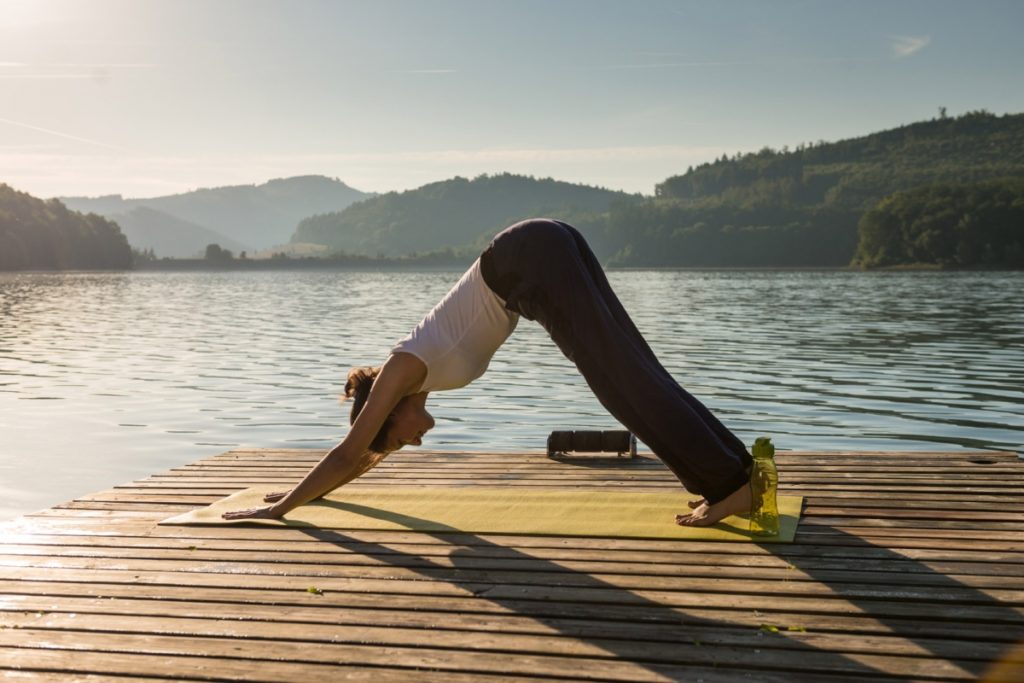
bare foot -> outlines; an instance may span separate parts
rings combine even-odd
[[[700,499],[688,501],[688,506],[691,510],[696,509],[702,505],[707,505],[707,500],[702,498]]]
[[[705,500],[693,501],[697,503],[695,508],[692,501],[690,505],[693,510],[690,514],[681,514],[676,516],[676,523],[685,526],[710,526],[731,515],[749,512],[752,500],[750,485],[743,485],[725,499],[715,504],[710,504]]]

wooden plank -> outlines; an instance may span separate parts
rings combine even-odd
[[[946,591],[937,589],[923,599],[920,592],[907,593],[895,588],[858,589],[840,588],[842,595],[825,590],[788,594],[782,592],[737,594],[726,591],[648,590],[630,590],[602,584],[582,585],[534,585],[529,583],[505,584],[491,581],[462,579],[447,581],[424,577],[375,579],[325,576],[183,573],[136,570],[120,571],[49,568],[41,579],[29,569],[0,567],[0,581],[38,581],[42,583],[98,583],[97,595],[116,595],[121,585],[129,596],[141,595],[150,586],[163,590],[175,586],[195,593],[204,588],[220,596],[221,600],[236,601],[240,591],[274,592],[277,596],[288,600],[305,599],[310,586],[322,592],[313,596],[317,604],[345,604],[357,594],[374,596],[375,600],[391,600],[391,596],[462,598],[484,597],[489,600],[569,602],[660,608],[702,608],[741,607],[766,613],[781,609],[811,613],[866,615],[915,618],[951,622],[963,621],[997,623],[1018,626],[1024,623],[1024,609],[1019,605],[1001,604],[997,597],[977,591],[962,590],[958,598],[937,602],[931,598]]]
[[[965,553],[937,555],[926,551],[856,556],[849,553],[823,553],[817,556],[795,554],[715,553],[691,553],[625,550],[599,550],[566,546],[554,548],[516,548],[512,546],[453,546],[441,543],[430,544],[346,543],[344,547],[313,542],[252,540],[241,550],[236,539],[215,537],[120,537],[76,535],[60,536],[8,535],[9,546],[0,546],[0,554],[53,554],[54,550],[46,551],[46,546],[59,546],[62,554],[103,557],[112,548],[119,549],[117,555],[124,555],[136,548],[139,556],[236,560],[336,562],[361,565],[385,563],[411,566],[447,560],[456,553],[462,566],[483,566],[500,561],[507,567],[516,568],[539,561],[576,571],[603,566],[610,572],[627,570],[655,574],[667,571],[692,573],[705,567],[710,569],[744,567],[756,572],[761,568],[784,569],[795,568],[805,572],[851,569],[850,558],[856,557],[855,569],[860,572],[897,572],[910,581],[918,574],[938,573],[947,575],[1020,577],[1024,570],[1024,554]],[[38,543],[39,549],[24,553],[17,543]]]
[[[0,673],[6,683],[67,683],[72,680],[76,683],[106,683],[110,682],[137,683],[167,683],[167,678],[155,678],[113,673],[91,673],[103,668],[103,666],[93,667],[75,672],[65,669],[61,671],[21,670],[16,670],[9,668],[9,655],[26,658],[27,652],[19,650],[5,652],[0,649]],[[30,661],[32,666],[47,666],[45,654],[40,662],[34,658]],[[202,679],[194,678],[179,678],[175,680],[187,683],[192,683]],[[152,666],[149,670],[156,670]]]
[[[670,647],[648,648],[646,658],[635,657],[629,643],[596,640],[593,656],[538,655],[517,647],[512,652],[496,649],[476,650],[402,646],[370,642],[358,645],[330,641],[329,630],[319,642],[231,637],[209,637],[148,631],[131,633],[131,640],[113,638],[117,633],[33,628],[0,629],[0,647],[21,647],[52,650],[121,652],[125,649],[150,655],[228,657],[251,660],[255,666],[269,660],[321,664],[392,667],[399,661],[404,668],[498,675],[543,676],[581,680],[630,681],[681,680],[692,666],[725,669],[750,669],[768,672],[785,672],[794,669],[794,653],[764,646],[759,648],[711,647],[701,643],[674,642]],[[941,680],[965,680],[975,676],[979,667],[972,661],[937,657],[921,658],[851,653],[835,654],[807,649],[799,653],[799,669],[806,673],[849,675],[872,671],[895,676],[911,676]]]
[[[10,535],[0,547],[0,555],[48,556],[53,554],[57,545],[63,556],[168,559],[214,559],[243,562],[311,562],[323,564],[376,565],[380,563],[414,565],[458,562],[461,567],[484,567],[498,565],[508,568],[528,568],[541,565],[586,573],[600,569],[609,572],[648,574],[676,573],[736,568],[758,573],[778,571],[847,569],[861,573],[889,572],[911,577],[917,574],[953,574],[1020,577],[1024,556],[1012,556],[1017,562],[999,562],[1001,558],[968,556],[967,560],[916,560],[894,555],[859,558],[854,568],[844,556],[804,557],[796,561],[779,554],[740,554],[674,553],[651,551],[604,551],[569,547],[524,549],[487,546],[472,548],[442,544],[400,545],[348,544],[344,547],[329,544],[312,548],[307,543],[254,541],[240,549],[234,540],[163,538],[159,537],[121,538],[74,536]]]
[[[544,604],[521,603],[514,612],[490,601],[427,600],[418,602],[407,599],[395,605],[348,604],[342,607],[291,604],[186,600],[173,591],[142,597],[91,597],[87,586],[61,586],[61,594],[35,593],[5,597],[0,603],[0,611],[45,614],[57,613],[222,619],[228,613],[232,619],[269,622],[433,629],[441,628],[453,631],[485,631],[580,638],[593,637],[629,639],[651,642],[675,642],[681,639],[704,639],[708,632],[733,639],[754,637],[760,643],[766,622],[774,624],[789,637],[803,639],[805,634],[828,634],[838,639],[828,650],[865,649],[863,645],[846,637],[850,631],[899,639],[914,638],[948,639],[952,632],[949,625],[915,621],[883,620],[853,616],[812,615],[774,611],[766,615],[735,608],[674,611],[668,614],[649,614],[650,610],[619,609],[610,614],[583,607],[570,613],[571,603],[547,611]],[[1000,651],[1024,635],[1024,627],[963,623],[954,630],[961,647],[965,640],[994,643],[991,648],[971,649],[966,655],[962,646],[955,655],[975,659],[981,652]],[[77,587],[84,595],[73,594]]]
[[[713,595],[790,597],[794,596],[883,600],[926,601],[934,605],[999,603],[1007,606],[1024,607],[1024,588],[1012,577],[963,578],[976,583],[997,585],[972,586],[950,577],[938,577],[933,583],[923,576],[909,583],[864,580],[878,577],[870,573],[820,571],[821,579],[803,575],[797,570],[779,570],[780,577],[747,578],[749,573],[740,572],[742,579],[707,571],[706,576],[689,572],[683,576],[640,574],[581,573],[568,571],[551,571],[549,563],[541,563],[542,568],[518,571],[511,569],[477,569],[431,563],[427,566],[409,567],[390,565],[368,566],[328,566],[321,563],[290,564],[262,562],[170,560],[160,559],[85,558],[61,556],[47,560],[46,567],[50,573],[61,571],[73,581],[86,574],[108,577],[114,572],[128,573],[140,581],[152,576],[181,582],[198,581],[225,575],[237,585],[272,579],[338,586],[337,590],[372,590],[383,582],[455,583],[478,588],[485,585],[635,593],[646,591],[667,593],[701,591]],[[1,556],[0,575],[12,576],[38,565],[37,557]]]
[[[247,660],[201,656],[125,654],[102,652],[28,650],[17,648],[0,648],[0,671],[6,676],[20,676],[12,680],[67,681],[70,675],[76,680],[109,680],[109,676],[129,676],[132,681],[148,679],[133,676],[130,671],[161,671],[176,681],[316,681],[320,680],[395,683],[406,683],[410,681],[466,683],[489,681],[516,683],[537,682],[538,676],[521,677],[505,674],[490,675],[480,672],[469,674],[455,672],[354,666],[342,664],[298,663],[264,660],[255,665]],[[757,679],[766,683],[787,683],[791,681],[811,683],[849,683],[863,680],[862,676],[840,676],[816,674],[762,672]],[[736,671],[720,671],[716,668],[687,667],[684,678],[673,677],[668,673],[661,675],[651,672],[651,681],[699,680],[708,683],[731,683],[736,680]],[[43,667],[67,673],[43,674],[46,678],[35,678],[39,674],[12,673],[10,667],[24,666]],[[101,672],[97,677],[82,678],[82,672]]]
[[[696,643],[710,647],[770,648],[783,658],[786,651],[804,652],[809,649],[833,652],[912,656],[921,654],[923,646],[901,637],[863,636],[855,640],[840,634],[780,630],[776,633],[763,629],[709,628],[699,625],[639,629],[647,638],[631,632],[626,640],[607,623],[600,632],[580,637],[551,629],[542,635],[506,630],[502,621],[494,621],[497,630],[454,627],[446,616],[427,627],[413,627],[394,621],[382,624],[362,624],[328,623],[322,620],[240,619],[224,618],[223,610],[218,614],[180,616],[160,615],[36,612],[4,614],[8,628],[76,631],[81,630],[109,633],[137,633],[274,640],[286,631],[288,639],[314,643],[374,644],[389,647],[436,648],[584,657],[606,657],[611,650],[619,657],[649,661],[686,662],[688,658],[663,654],[663,644]],[[1006,648],[1004,643],[966,643],[962,640],[928,639],[928,654],[954,659],[987,661],[995,658]]]
[[[321,575],[372,577],[383,570],[393,577],[395,568],[406,570],[457,571],[463,578],[469,572],[528,572],[532,582],[545,583],[545,578],[560,571],[569,576],[583,575],[600,580],[603,575],[616,576],[618,581],[633,580],[631,587],[655,587],[675,590],[669,582],[684,572],[687,579],[704,578],[763,580],[776,584],[796,582],[939,586],[955,584],[974,589],[1014,588],[1020,585],[1021,566],[1017,565],[986,565],[985,571],[956,572],[951,564],[942,565],[945,571],[940,575],[931,567],[908,571],[903,566],[908,562],[861,564],[852,569],[847,562],[816,563],[810,568],[777,560],[772,567],[768,562],[752,562],[745,558],[730,562],[709,563],[698,558],[687,563],[639,563],[631,561],[592,561],[552,560],[529,557],[464,557],[460,552],[429,557],[399,554],[371,556],[350,554],[332,556],[294,552],[254,553],[207,551],[197,549],[99,548],[66,545],[61,548],[61,564],[50,562],[47,566],[72,566],[88,568],[96,564],[93,560],[102,560],[102,567],[129,571],[157,566],[168,571],[204,571],[230,563],[237,572],[298,574],[306,572],[309,566],[317,567]],[[39,558],[52,556],[53,548],[46,546],[21,546],[10,544],[0,547],[0,567],[33,566]]]
[[[344,664],[295,663],[266,659],[254,666],[253,662],[232,657],[216,657],[186,654],[164,654],[124,653],[110,650],[56,649],[19,645],[15,646],[0,646],[0,670],[5,680],[47,681],[93,681],[124,680],[133,682],[149,680],[200,681],[281,681],[332,680],[371,683],[406,683],[413,675],[417,681],[440,683],[470,683],[481,680],[524,682],[537,679],[451,672],[419,671],[399,668],[363,667]],[[146,675],[163,674],[160,679],[149,679]]]

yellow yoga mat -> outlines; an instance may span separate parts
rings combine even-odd
[[[803,497],[779,496],[781,532],[778,537],[759,537],[750,535],[747,520],[734,515],[711,527],[683,527],[674,523],[675,515],[687,511],[686,501],[693,497],[683,492],[656,493],[590,490],[544,490],[515,487],[371,487],[357,486],[338,489],[319,500],[292,510],[281,520],[252,520],[228,521],[221,518],[223,512],[264,506],[263,496],[272,489],[249,488],[207,506],[166,520],[163,525],[214,525],[248,523],[277,526],[311,527],[353,530],[374,530],[635,538],[773,542],[791,542],[797,528]]]

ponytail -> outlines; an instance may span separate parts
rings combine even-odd
[[[365,405],[375,380],[382,369],[378,367],[361,367],[353,368],[349,371],[344,388],[344,399],[352,399],[353,403],[350,412],[350,425],[354,423]],[[390,416],[384,423],[370,445],[370,449],[382,454],[391,422]]]

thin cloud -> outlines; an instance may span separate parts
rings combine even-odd
[[[0,67],[7,68],[25,68],[29,67],[42,68],[126,68],[130,69],[139,68],[152,68],[159,65],[151,62],[56,62],[52,63],[42,62],[24,62],[4,61],[0,63]]]
[[[0,150],[21,152],[45,150],[55,150],[59,148],[58,144],[0,144]]]
[[[128,151],[125,148],[95,140],[69,134],[54,130],[4,118],[0,118],[0,123],[6,124],[48,134],[59,137],[92,145],[120,151]]]
[[[0,79],[9,80],[38,80],[61,79],[96,79],[96,74],[73,73],[37,74],[30,73],[25,74],[0,74]]]
[[[903,58],[908,57],[916,53],[928,45],[931,40],[931,36],[891,36],[891,48],[894,55],[898,58]]]
[[[695,61],[693,62],[637,63],[633,64],[616,64],[593,67],[598,69],[613,70],[640,69],[657,69],[687,67],[713,67],[747,65],[754,63],[752,62],[705,61]]]
[[[146,68],[153,68],[159,65],[155,63],[143,62],[133,63],[135,62],[120,63],[122,62],[110,63],[103,62],[97,63],[55,63],[47,65],[45,64],[40,66],[49,66],[61,68],[71,67],[72,68],[105,68],[116,69],[123,68],[127,69]]]
[[[158,64],[143,62],[101,62],[93,63],[71,62],[47,63],[0,62],[0,79],[9,80],[89,79],[94,80],[108,77],[108,72],[116,70],[134,70],[156,68]]]
[[[762,66],[768,64],[796,66],[814,64],[841,64],[875,62],[880,60],[873,58],[831,57],[815,58],[788,58],[764,57],[759,59],[743,60],[730,60],[681,61],[615,64],[578,67],[582,69],[605,70],[633,70],[654,69],[720,67],[739,67]]]
[[[395,70],[390,73],[415,74],[446,74],[457,73],[456,69],[414,69],[410,70]]]
[[[637,51],[635,54],[645,57],[654,58],[674,58],[676,59],[689,57],[690,53],[687,53],[675,51]]]

